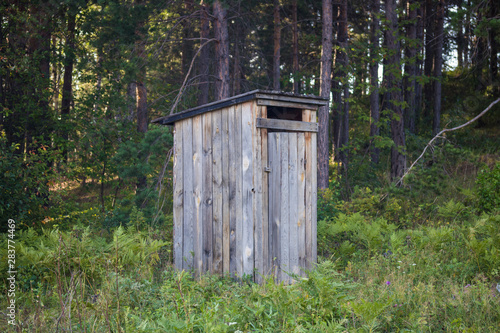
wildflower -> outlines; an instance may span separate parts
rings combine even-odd
[[[416,266],[415,262],[414,264],[413,262],[412,266]]]
[[[390,286],[389,285],[392,283],[390,281],[386,281],[386,285]]]
[[[472,285],[468,284],[464,287],[467,288],[471,286]]]
[[[397,266],[398,269],[400,269],[400,266]]]
[[[496,285],[496,288],[499,293],[500,291],[500,283]]]

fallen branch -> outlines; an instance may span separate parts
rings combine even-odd
[[[459,126],[449,129],[444,129],[442,130],[438,133],[428,142],[420,156],[417,158],[405,172],[398,182],[396,182],[396,186],[397,186],[402,183],[403,179],[409,174],[412,169],[421,158],[422,158],[426,151],[432,144],[436,139],[442,137],[442,134],[460,129],[465,127],[469,125],[477,120],[490,110],[493,106],[499,102],[500,102],[500,98],[498,98],[498,99],[494,101],[484,110],[475,117],[469,121]]]

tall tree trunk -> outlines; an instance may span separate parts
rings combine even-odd
[[[417,22],[416,37],[418,45],[417,53],[416,64],[416,77],[421,77],[423,73],[422,49],[424,44],[424,5],[423,0],[417,0],[418,5],[417,8]],[[415,133],[419,132],[418,131],[418,126],[422,110],[422,96],[423,88],[421,83],[416,80],[415,83]]]
[[[370,118],[371,122],[370,125],[370,137],[371,143],[370,147],[371,153],[371,159],[372,163],[377,164],[379,163],[380,149],[376,147],[374,142],[375,138],[380,135],[379,123],[380,119],[379,98],[379,85],[378,80],[379,60],[379,51],[380,25],[378,16],[380,12],[380,0],[372,0],[370,39],[371,46],[370,51],[370,57],[372,60],[370,63]]]
[[[294,93],[298,94],[300,92],[299,65],[298,37],[298,21],[297,17],[298,13],[297,4],[297,0],[292,0],[292,20],[293,42],[293,74],[294,80],[293,89]]]
[[[385,36],[388,54],[387,65],[390,69],[387,76],[387,85],[390,96],[389,105],[392,111],[391,122],[391,133],[394,144],[391,150],[391,180],[399,179],[404,173],[406,166],[405,145],[404,122],[401,105],[401,79],[397,73],[400,72],[400,49],[398,41],[398,21],[395,10],[395,0],[386,0],[385,5],[387,22],[388,26],[385,32]]]
[[[213,4],[213,12],[215,19],[215,39],[217,39],[216,49],[217,71],[218,80],[216,84],[216,92],[217,100],[225,99],[229,97],[229,83],[230,79],[229,72],[229,44],[227,20],[227,15],[226,10],[221,4],[220,0],[216,0]]]
[[[69,132],[68,123],[72,99],[72,91],[73,71],[75,55],[74,56],[75,40],[76,16],[76,9],[72,7],[68,11],[66,46],[65,51],[66,57],[64,65],[64,72],[62,92],[61,113],[65,128],[63,130],[62,137],[64,141],[63,150],[63,158],[66,163],[68,159],[68,153],[67,142],[69,139]]]
[[[322,5],[322,19],[323,23],[322,32],[321,70],[320,96],[326,98],[330,98],[331,86],[332,62],[333,32],[332,19],[332,0],[323,0]],[[329,185],[329,135],[328,131],[329,123],[329,106],[321,106],[318,111],[319,124],[318,141],[318,188],[323,189],[327,189]]]
[[[436,16],[436,36],[435,57],[434,76],[436,80],[435,82],[434,97],[434,108],[433,131],[433,135],[436,135],[440,130],[441,105],[442,69],[442,59],[444,32],[444,18],[445,4],[444,0],[440,0],[437,7]]]
[[[281,29],[280,6],[280,0],[274,0],[274,7],[273,11],[274,21],[274,42],[273,65],[273,89],[277,91],[281,90],[280,83],[280,61],[281,53]]]
[[[209,46],[205,45],[200,52],[200,63],[199,67],[200,75],[200,93],[198,99],[198,105],[203,105],[208,103],[209,99],[209,69],[210,53]],[[209,10],[208,5],[202,4],[200,12],[200,23],[201,21],[200,37],[201,41],[200,44],[202,44],[208,40],[210,36],[210,31]]]
[[[490,55],[490,85],[493,84],[498,89],[499,82],[498,81],[498,47],[497,36],[498,28],[490,28],[489,31]],[[499,5],[498,0],[490,0],[489,17],[490,21],[491,20],[497,19],[499,14]]]
[[[338,38],[339,46],[341,50],[340,54],[340,61],[342,74],[343,100],[339,105],[339,115],[340,117],[338,137],[338,154],[339,160],[346,169],[348,162],[348,156],[347,147],[349,139],[349,105],[348,101],[349,97],[349,83],[347,78],[348,70],[348,56],[347,52],[348,48],[348,24],[347,20],[348,0],[342,0],[340,4],[340,16]]]
[[[435,32],[434,34],[435,26],[435,13],[433,7],[433,0],[426,0],[425,13],[426,34],[425,41],[425,49],[424,72],[425,77],[430,78],[432,75],[434,70],[433,70],[435,51],[434,52],[435,44]],[[433,102],[433,90],[434,86],[433,81],[429,81],[424,85],[424,90],[423,121],[426,123],[430,123],[431,119],[430,118]]]
[[[417,17],[416,0],[409,0],[407,3],[407,8],[408,20],[406,33],[408,38],[406,52],[407,56],[407,60],[405,64],[405,90],[404,88],[406,105],[405,119],[407,127],[411,133],[415,133],[415,116],[416,114],[415,109],[416,75],[417,50],[419,43],[417,39]]]
[[[140,133],[146,133],[148,129],[148,113],[146,81],[146,66],[147,62],[145,46],[146,46],[145,26],[145,22],[139,22],[135,31],[137,38],[135,45],[135,53],[139,60],[138,63],[139,68],[138,69],[136,83],[136,99],[137,131]],[[146,175],[141,175],[138,177],[137,190],[140,191],[144,190],[147,186],[147,182]],[[136,6],[143,6],[142,0],[136,0]]]
[[[458,22],[457,31],[456,41],[457,49],[457,61],[459,69],[464,67],[464,40],[463,25],[462,18],[459,18]],[[458,0],[457,5],[459,13],[462,9],[463,4],[463,0]]]

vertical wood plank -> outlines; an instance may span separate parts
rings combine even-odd
[[[311,133],[311,157],[312,161],[311,172],[312,172],[311,179],[311,184],[312,192],[311,197],[312,202],[311,203],[311,233],[312,241],[311,239],[312,247],[312,262],[317,264],[317,133]],[[316,122],[316,110],[310,110],[311,116],[311,122]]]
[[[229,190],[229,184],[230,180],[229,171],[229,159],[231,143],[229,136],[228,120],[230,111],[234,110],[234,107],[230,107],[221,110],[222,136],[222,228],[223,250],[223,264],[224,270],[229,267],[230,255],[230,213]]]
[[[272,261],[271,255],[269,251],[269,210],[269,188],[268,190],[269,173],[263,170],[262,174],[262,192],[261,196],[262,202],[262,218],[263,246],[262,250],[263,264],[261,275],[262,273],[265,277],[270,274],[271,261]],[[268,157],[268,129],[260,129],[261,149],[261,159],[262,167],[265,168],[269,166]],[[267,106],[261,106],[261,118],[267,118]]]
[[[202,218],[203,214],[202,209],[203,177],[202,161],[203,157],[203,136],[202,115],[194,116],[192,120],[193,126],[192,138],[193,146],[193,154],[192,158],[193,168],[193,181],[194,219],[194,261],[195,275],[198,276],[203,273],[203,233]]]
[[[218,110],[211,113],[212,121],[212,171],[213,175],[212,180],[213,202],[212,217],[213,259],[213,273],[223,274],[223,245],[222,210],[222,158],[222,124],[221,111]]]
[[[268,133],[268,156],[269,166],[271,170],[269,177],[269,249],[271,260],[271,265],[272,273],[276,281],[279,281],[280,277],[281,249],[281,234],[280,230],[281,224],[281,196],[280,191],[281,187],[280,182],[281,178],[280,153],[280,142],[281,140],[280,133]]]
[[[254,263],[254,224],[253,205],[255,189],[253,179],[253,139],[254,117],[253,115],[255,111],[256,103],[253,101],[242,104],[242,111],[241,115],[242,123],[241,133],[242,169],[242,190],[243,200],[242,204],[243,212],[242,220],[243,224],[241,248],[242,250],[242,275],[253,275]]]
[[[227,252],[229,255],[228,260],[228,271],[234,276],[241,274],[241,249],[237,247],[242,238],[242,198],[241,185],[242,181],[241,162],[241,105],[236,105],[229,110],[229,116],[228,123],[230,147],[229,160],[229,204],[230,210],[229,215],[230,219],[229,240]]]
[[[298,195],[297,158],[298,150],[297,146],[298,142],[297,133],[288,133],[289,141],[289,168],[288,173],[289,211],[289,271],[295,274],[299,274],[298,231],[298,225],[299,221],[298,216]]]
[[[182,121],[183,127],[182,131],[183,139],[183,155],[184,167],[183,171],[184,185],[183,202],[184,200],[184,217],[183,250],[183,269],[188,270],[193,269],[194,260],[193,256],[195,239],[194,238],[194,215],[195,209],[193,191],[193,180],[194,176],[193,171],[193,143],[192,141],[193,137],[192,118]]]
[[[302,270],[306,267],[305,227],[306,211],[305,195],[306,181],[306,168],[305,145],[305,137],[304,133],[298,133],[298,139],[297,146],[298,150],[297,157],[297,178],[298,183],[297,188],[298,188],[297,192],[298,210],[297,214],[298,218],[298,247],[299,265]]]
[[[312,249],[312,172],[313,168],[312,159],[311,152],[312,154],[312,132],[308,132],[303,135],[305,135],[305,148],[306,170],[305,197],[305,239],[306,261],[306,267],[304,268],[311,269],[312,267],[313,258]],[[310,110],[303,110],[302,119],[304,121],[311,121],[311,114]]]
[[[173,208],[174,230],[174,236],[173,234],[174,242],[173,246],[174,256],[174,265],[177,270],[182,270],[183,266],[183,254],[182,250],[183,240],[183,225],[184,221],[183,208],[183,151],[182,130],[183,126],[181,121],[175,124],[174,141],[174,162],[173,175],[174,181]]]
[[[284,281],[285,283],[289,283],[290,279],[286,272],[290,271],[289,248],[290,237],[289,214],[289,189],[288,185],[289,177],[289,156],[288,152],[289,140],[289,133],[280,133],[281,140],[280,143],[280,157],[281,177],[280,181],[281,203],[281,215],[280,219],[281,223],[281,239],[280,243],[281,247],[280,251],[281,253],[280,281]]]
[[[210,113],[206,113],[202,115],[203,137],[203,147],[202,166],[203,170],[202,203],[202,218],[203,250],[202,254],[203,260],[203,269],[213,274],[213,251],[212,222],[212,204],[213,200],[212,193],[212,166],[213,162],[212,147],[212,117]]]
[[[263,192],[263,163],[265,163],[262,158],[262,133],[260,129],[255,126],[252,126],[252,146],[254,147],[253,152],[253,180],[255,192],[254,193],[253,217],[254,221],[254,265],[255,271],[254,282],[261,283],[264,272],[264,261],[266,260],[264,256],[264,243],[268,243],[265,238],[263,214],[263,200],[262,196]],[[255,111],[253,115],[253,124],[255,124],[255,119],[261,117],[263,107],[259,106],[254,102]]]

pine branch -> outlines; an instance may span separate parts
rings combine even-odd
[[[459,126],[449,129],[443,129],[438,133],[428,142],[420,156],[419,156],[405,172],[403,176],[396,182],[396,186],[400,185],[405,177],[409,174],[412,169],[416,164],[423,156],[428,148],[431,147],[432,143],[438,138],[442,137],[442,134],[460,129],[465,127],[476,121],[485,114],[496,104],[500,101],[500,97],[494,101],[485,109],[475,117],[469,121]]]

